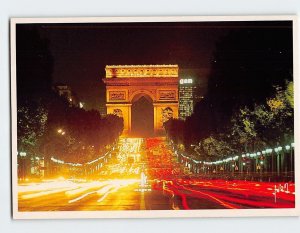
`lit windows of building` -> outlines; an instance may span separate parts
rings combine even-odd
[[[192,115],[194,106],[194,100],[195,90],[196,86],[194,84],[193,79],[188,78],[190,79],[180,79],[179,82],[179,118],[185,120],[187,117]]]

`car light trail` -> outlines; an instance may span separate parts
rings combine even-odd
[[[65,194],[68,196],[76,195],[78,194],[86,192],[88,190],[95,188],[101,187],[107,184],[107,182],[91,182],[93,183],[89,183],[85,184],[82,188],[82,186],[76,189],[68,191]]]
[[[163,138],[152,138],[144,140],[140,138],[121,138],[118,145],[117,154],[99,169],[93,179],[89,180],[85,176],[77,179],[68,179],[61,177],[56,179],[27,183],[19,183],[18,187],[19,205],[19,210],[24,211],[67,210],[138,210],[162,208],[175,210],[182,209],[188,210],[193,209],[215,209],[278,208],[295,208],[295,185],[292,181],[287,183],[279,182],[261,182],[238,180],[210,179],[212,180],[203,179],[199,176],[190,173],[190,168],[178,162],[176,156],[168,146]]]
[[[104,194],[100,199],[99,198],[97,202],[102,202],[109,194],[117,191],[120,187],[114,187],[116,188],[109,190],[111,191],[108,191],[105,193]]]
[[[57,189],[48,191],[44,191],[36,193],[30,194],[26,194],[21,196],[22,199],[28,199],[35,198],[43,196],[47,196],[53,194],[66,191],[66,190],[70,190],[70,188],[64,188],[60,189]]]
[[[97,191],[92,191],[94,192],[90,192],[83,195],[79,197],[69,201],[69,203],[73,203],[78,201],[92,194],[97,193]]]

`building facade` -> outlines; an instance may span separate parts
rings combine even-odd
[[[58,94],[60,96],[64,98],[68,101],[70,106],[74,106],[82,108],[84,107],[84,105],[83,103],[79,101],[79,99],[75,93],[71,90],[70,86],[69,86],[65,84],[56,84],[53,88]]]
[[[185,120],[187,117],[192,115],[195,103],[195,93],[196,87],[193,79],[180,79],[179,82],[179,117],[180,119]]]

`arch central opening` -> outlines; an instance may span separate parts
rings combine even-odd
[[[131,135],[137,137],[148,137],[153,135],[154,133],[154,113],[153,102],[151,98],[147,95],[138,95],[132,100],[131,113]]]

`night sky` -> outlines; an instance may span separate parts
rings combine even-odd
[[[86,109],[94,108],[99,110],[99,106],[105,104],[105,87],[101,79],[105,77],[105,65],[114,65],[159,64],[178,64],[180,69],[180,78],[195,78],[200,86],[201,91],[205,94],[207,81],[213,56],[216,43],[229,33],[232,30],[238,30],[243,28],[271,27],[279,23],[265,22],[218,22],[210,23],[206,22],[195,23],[136,23],[84,24],[48,24],[22,25],[30,29],[35,28],[39,33],[41,37],[48,40],[49,44],[49,49],[54,59],[53,76],[53,83],[64,83],[70,86],[72,89],[85,104]]]

